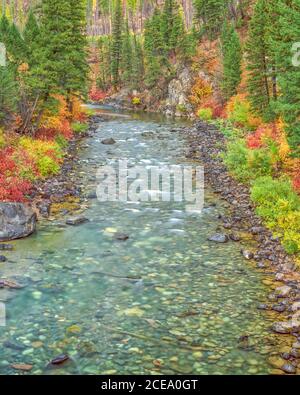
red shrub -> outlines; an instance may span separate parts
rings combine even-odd
[[[293,187],[297,193],[300,193],[300,174],[296,176],[295,176],[293,180]]]
[[[21,202],[26,201],[26,195],[30,192],[32,185],[29,181],[25,181],[17,177],[5,177],[4,175],[0,175],[0,201],[4,201]]]
[[[273,124],[263,124],[257,128],[255,132],[248,135],[247,138],[247,147],[251,149],[255,149],[260,148],[266,145],[266,141],[269,139],[279,142],[278,141],[280,137],[280,131],[278,127],[275,123],[271,123]]]
[[[70,123],[67,119],[66,119],[61,122],[62,123],[62,127],[60,129],[52,128],[41,127],[35,134],[35,138],[42,140],[48,140],[53,141],[58,135],[62,135],[65,139],[69,140],[73,138],[73,132]]]
[[[101,101],[106,97],[106,93],[98,89],[92,89],[89,94],[89,97],[92,101],[97,102]]]
[[[223,110],[223,109],[222,105],[218,103],[212,98],[207,100],[206,100],[201,107],[202,108],[209,108],[212,110],[213,114],[213,118],[220,118],[222,114]]]

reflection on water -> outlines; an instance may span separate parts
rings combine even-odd
[[[88,208],[84,214],[90,221],[77,227],[66,227],[62,218],[40,224],[38,233],[30,238],[16,242],[16,251],[9,253],[10,262],[0,266],[1,276],[16,280],[26,287],[20,290],[0,289],[0,301],[6,301],[7,315],[7,326],[0,329],[1,358],[0,374],[17,374],[9,366],[13,363],[33,364],[30,374],[138,374],[142,373],[247,374],[268,373],[270,368],[266,361],[269,353],[273,352],[277,339],[269,331],[270,323],[265,315],[257,310],[257,304],[265,299],[267,290],[261,283],[261,276],[240,257],[240,244],[215,245],[208,242],[206,237],[216,231],[218,214],[227,209],[211,192],[207,191],[206,207],[201,215],[188,214],[181,203],[142,203],[138,204],[100,203],[95,199],[88,199]],[[83,142],[75,181],[82,185],[85,197],[95,192],[97,168],[113,159],[128,158],[132,163],[141,164],[146,160],[153,164],[184,164],[187,145],[184,135],[170,130],[176,126],[173,121],[163,121],[152,116],[143,117],[138,113],[130,118],[116,118],[101,122],[95,136]],[[51,359],[63,353],[70,355],[72,360],[59,369],[49,370],[47,365]],[[116,241],[113,235],[117,232],[125,233],[131,237],[125,242]],[[118,142],[113,146],[102,145],[101,139],[112,137]],[[241,336],[249,336],[249,342],[242,344]]]

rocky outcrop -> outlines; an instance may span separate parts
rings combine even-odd
[[[166,105],[164,111],[167,115],[174,116],[186,116],[192,113],[193,109],[188,99],[192,87],[193,79],[191,72],[188,67],[185,67],[179,71],[177,77],[172,80],[169,84],[168,89],[168,95],[166,101]]]
[[[0,203],[0,241],[7,241],[27,237],[35,231],[37,218],[35,213],[27,206],[21,203]]]

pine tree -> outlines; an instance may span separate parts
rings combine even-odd
[[[6,122],[11,115],[16,109],[17,99],[18,95],[17,86],[16,82],[14,78],[14,74],[11,70],[9,66],[4,67],[0,65],[0,125]]]
[[[276,2],[277,20],[276,26],[278,34],[272,41],[273,49],[275,53],[278,78],[278,83],[280,91],[277,108],[278,112],[283,118],[287,126],[287,132],[290,145],[294,151],[294,155],[300,157],[300,77],[299,56],[296,52],[293,57],[292,49],[294,44],[299,42],[300,32],[300,0],[279,0]]]
[[[99,55],[99,74],[97,80],[97,86],[102,90],[107,91],[111,83],[111,74],[110,69],[111,61],[110,56],[111,52],[110,45],[110,37],[108,36],[101,36],[98,41]]]
[[[163,11],[160,18],[161,18],[160,22],[161,26],[160,28],[163,36],[165,46],[165,50],[168,51],[172,50],[175,37],[174,36],[173,26],[174,24],[174,13],[175,1],[173,0],[166,0],[164,6]]]
[[[237,88],[241,81],[241,71],[242,53],[240,41],[239,37],[235,29],[231,23],[225,22],[222,32],[221,39],[221,43],[223,66],[223,73],[222,90],[225,98],[228,99],[232,96],[236,94]]]
[[[32,11],[30,11],[26,22],[23,34],[26,51],[26,59],[29,66],[30,67],[32,67],[35,62],[36,64],[35,56],[36,52],[38,52],[40,33],[40,29],[36,19],[35,16]]]
[[[7,50],[10,55],[10,61],[17,67],[25,61],[26,57],[26,50],[24,40],[15,24],[13,23],[10,27],[7,36]]]
[[[5,14],[3,14],[0,21],[0,41],[6,44],[7,41],[10,28],[9,20],[7,18]]]
[[[277,99],[276,76],[275,69],[274,56],[271,45],[271,29],[273,15],[270,8],[270,0],[258,0],[255,6],[252,18],[249,27],[248,39],[246,45],[246,49],[247,69],[249,73],[247,84],[251,103],[253,108],[258,114],[267,118],[271,115],[271,109],[270,105],[272,101]]]
[[[147,86],[151,88],[155,85],[159,78],[162,73],[162,68],[167,64],[166,49],[163,33],[162,26],[162,15],[159,9],[156,8],[152,17],[147,20],[145,24],[144,39],[145,61],[145,81]]]
[[[195,14],[195,21],[199,27],[200,31],[203,31],[210,39],[214,39],[221,29],[222,23],[223,18],[226,11],[228,0],[194,0]]]
[[[116,88],[119,83],[119,78],[121,54],[122,44],[122,4],[121,0],[116,0],[113,20],[112,33],[111,57],[111,69],[113,86]]]
[[[67,103],[68,101],[70,112],[72,109],[72,96],[74,95],[81,96],[79,95],[85,96],[87,92],[87,80],[88,76],[87,51],[86,53],[87,42],[85,30],[86,29],[85,12],[85,0],[69,0],[70,7],[68,20],[70,21],[70,29],[69,34],[64,44],[66,53],[67,55],[65,60],[67,73],[66,72],[65,86],[62,88],[66,91]]]
[[[132,87],[135,89],[140,89],[141,87],[141,81],[143,80],[144,76],[144,56],[143,49],[141,41],[141,38],[136,36],[137,35],[133,35],[133,50],[132,71]]]
[[[128,21],[129,20],[126,20],[125,25],[125,27],[122,39],[122,44],[121,61],[120,66],[121,64],[122,75],[121,79],[124,84],[128,84],[132,81],[133,75],[133,63],[132,65],[133,57],[133,52],[131,35],[129,30]]]

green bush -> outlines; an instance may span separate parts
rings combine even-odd
[[[261,176],[271,175],[273,171],[273,158],[270,152],[267,148],[263,148],[254,150],[247,149],[246,143],[242,138],[237,140],[231,140],[227,145],[227,151],[223,156],[224,162],[230,171],[239,181],[248,183],[257,178]]]
[[[77,134],[84,133],[88,130],[89,126],[88,123],[74,122],[71,126],[74,133],[79,133]]]
[[[207,121],[211,120],[213,117],[213,110],[210,108],[200,108],[197,113],[198,117],[202,120]]]
[[[257,206],[256,210],[257,214],[264,218],[267,224],[271,228],[276,228],[278,221],[281,217],[288,216],[291,212],[296,212],[300,210],[300,199],[293,189],[291,183],[288,179],[273,179],[269,176],[265,177],[261,177],[255,180],[251,189],[251,197]]]
[[[51,157],[47,156],[42,156],[44,157],[39,158],[37,162],[37,166],[40,173],[43,177],[47,177],[48,176],[57,174],[59,172],[60,168],[59,164],[53,159]]]
[[[68,146],[68,142],[63,135],[60,134],[56,136],[55,141],[59,146],[60,147],[63,149],[67,147]]]
[[[273,179],[270,177],[261,177],[256,180],[253,185],[251,191],[251,198],[256,203],[256,213],[265,220],[267,226],[274,231],[274,233],[282,239],[282,243],[287,253],[292,254],[300,252],[300,198],[293,190],[291,183],[288,179]]]

